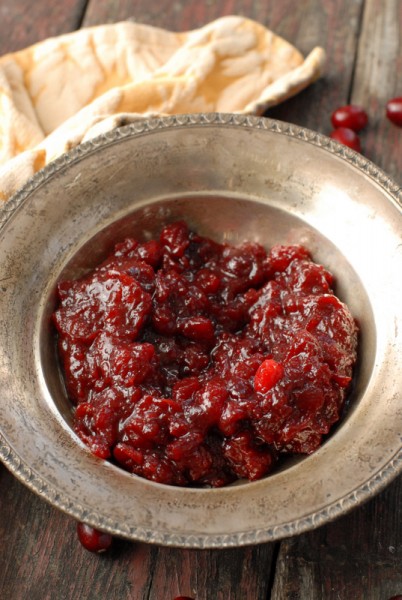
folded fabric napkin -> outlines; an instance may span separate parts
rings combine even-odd
[[[131,22],[124,22],[84,29],[41,42],[21,51],[0,57],[0,200],[6,200],[32,175],[64,152],[99,134],[137,119],[151,116],[201,112],[229,112],[249,114],[259,114],[295,94],[319,77],[325,60],[323,48],[315,48],[305,59],[295,47],[257,22],[236,15],[221,18],[199,29],[180,34]]]

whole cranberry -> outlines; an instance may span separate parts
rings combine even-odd
[[[389,100],[386,105],[386,114],[389,120],[398,126],[402,126],[402,97],[396,97],[396,98]]]
[[[78,522],[77,525],[77,532],[78,538],[83,547],[90,552],[99,553],[105,552],[111,545],[113,539],[111,535],[98,530],[85,523]]]
[[[357,132],[364,128],[368,122],[368,117],[366,111],[361,107],[353,104],[343,106],[334,111],[331,116],[331,121],[334,128],[345,127]]]
[[[330,137],[335,140],[341,143],[358,152],[361,152],[361,147],[360,140],[356,132],[351,129],[344,127],[339,128],[335,129],[331,132]]]

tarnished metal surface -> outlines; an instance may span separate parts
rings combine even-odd
[[[371,497],[402,470],[402,372],[398,364],[402,351],[401,333],[402,295],[402,233],[401,190],[379,169],[359,155],[314,132],[271,120],[229,115],[196,115],[144,121],[111,133],[82,146],[41,171],[0,213],[0,430],[0,457],[18,478],[45,499],[76,518],[121,536],[162,544],[193,547],[221,547],[263,542],[299,533],[329,521]],[[128,235],[151,237],[167,222],[183,217],[202,234],[231,241],[256,240],[269,247],[274,243],[302,243],[337,276],[337,294],[348,303],[360,326],[360,360],[351,407],[328,441],[312,456],[294,461],[278,472],[256,483],[243,483],[216,490],[180,489],[145,481],[91,455],[70,429],[70,409],[59,374],[49,316],[53,308],[55,284],[60,277],[78,276],[99,261],[116,241]]]

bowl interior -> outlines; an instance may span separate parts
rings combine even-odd
[[[302,219],[282,209],[255,201],[233,197],[195,195],[169,198],[148,203],[104,227],[80,247],[62,270],[58,279],[75,279],[85,274],[100,263],[112,251],[115,244],[129,237],[144,241],[157,238],[164,225],[179,220],[186,220],[189,226],[202,235],[218,241],[236,245],[246,241],[258,242],[268,248],[275,244],[303,244],[308,248],[317,262],[321,262],[335,274],[335,292],[350,308],[360,328],[359,337],[359,361],[355,371],[352,389],[349,393],[341,421],[332,429],[331,436],[353,409],[366,388],[371,375],[375,353],[375,324],[371,305],[362,281],[341,251],[328,239]],[[55,308],[54,289],[50,289],[42,320],[40,335],[41,361],[44,376],[53,403],[70,427],[72,423],[72,410],[66,394],[56,348],[54,331],[49,326],[50,316]],[[282,469],[306,458],[300,456],[286,459],[280,463]]]

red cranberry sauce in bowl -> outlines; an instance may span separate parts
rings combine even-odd
[[[321,265],[314,263],[307,249],[299,245],[275,245],[268,252],[258,243],[247,242],[237,247],[200,236],[181,221],[164,226],[158,239],[142,242],[129,238],[115,246],[113,253],[89,274],[75,281],[61,281],[58,286],[58,305],[52,317],[58,333],[58,346],[67,392],[74,406],[74,430],[96,456],[112,461],[130,472],[156,482],[179,486],[220,487],[240,479],[257,480],[270,473],[284,456],[312,454],[339,419],[344,406],[356,362],[357,328],[349,309],[333,294],[333,276]]]

